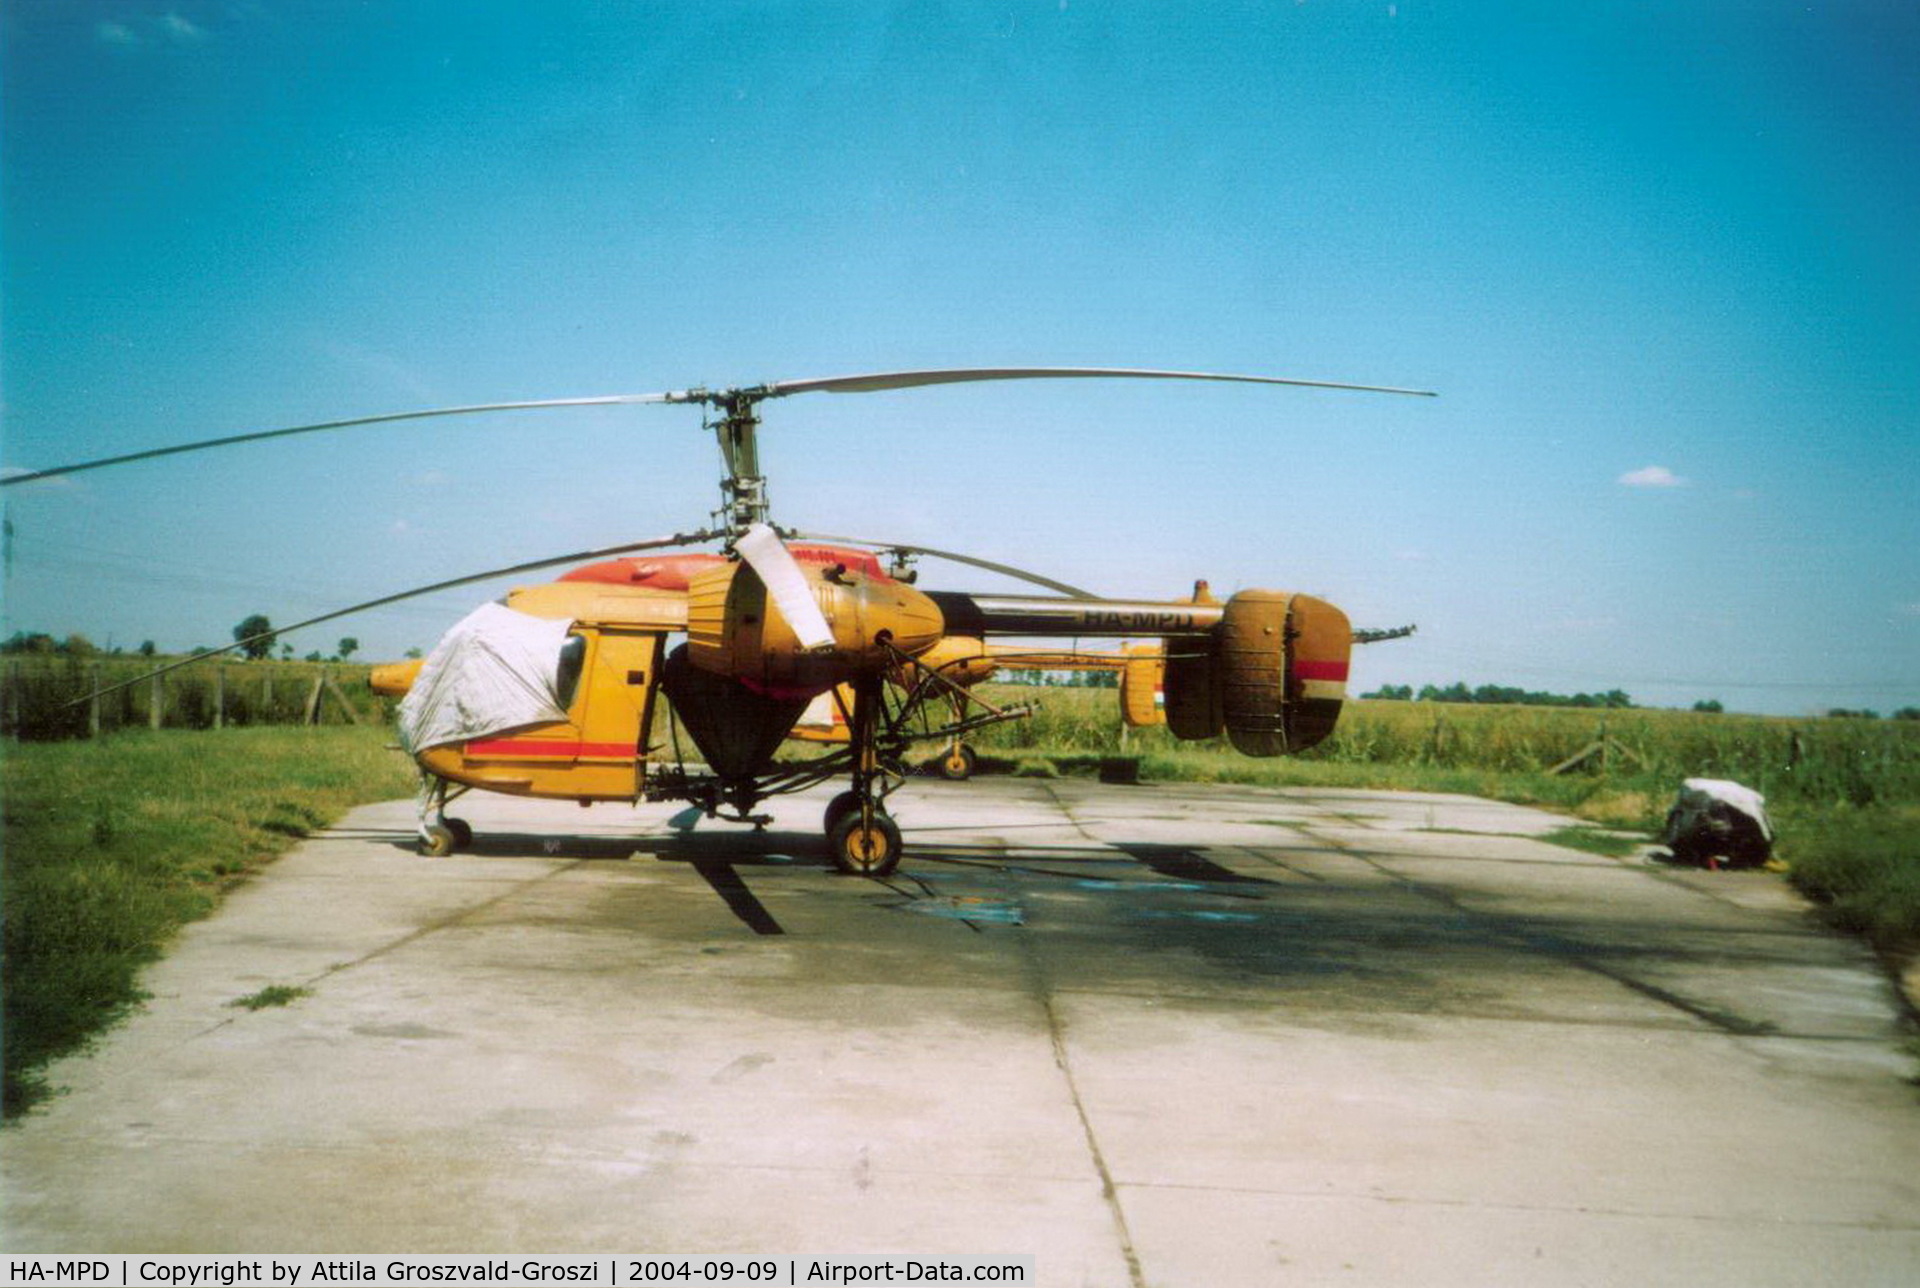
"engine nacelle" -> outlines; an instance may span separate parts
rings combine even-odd
[[[802,568],[833,637],[831,645],[818,651],[805,649],[750,565],[729,562],[698,570],[690,577],[687,610],[688,659],[695,667],[783,697],[808,697],[862,673],[885,669],[894,659],[882,641],[910,655],[922,654],[940,640],[944,625],[940,610],[923,593],[892,579],[873,579],[843,566]]]

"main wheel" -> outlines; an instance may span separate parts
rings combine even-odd
[[[443,819],[444,825],[452,832],[456,848],[465,850],[471,846],[474,835],[472,828],[468,822],[458,818],[448,817]]]
[[[841,870],[850,874],[877,877],[887,876],[898,866],[903,848],[900,830],[889,815],[875,810],[869,822],[864,822],[858,807],[843,814],[829,833],[829,846],[834,862]]]
[[[448,826],[436,823],[428,825],[420,831],[419,854],[430,857],[444,857],[451,854],[456,847],[456,835]]]
[[[849,811],[858,811],[861,799],[860,794],[846,790],[831,799],[824,813],[823,832],[830,837],[836,826],[846,815]]]
[[[956,743],[947,751],[937,763],[940,774],[946,779],[954,781],[963,781],[971,777],[977,764],[977,755],[971,747],[963,743]]]

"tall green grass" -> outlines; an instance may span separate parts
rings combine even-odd
[[[385,749],[388,731],[374,727],[291,727],[206,732],[137,730],[93,741],[14,745],[5,750],[4,850],[0,852],[0,899],[6,911],[0,966],[5,1028],[0,1029],[0,1063],[4,1063],[4,1114],[13,1116],[47,1091],[40,1071],[48,1060],[75,1049],[138,1000],[137,975],[181,925],[208,912],[221,889],[358,803],[407,795],[415,782],[406,758]]]
[[[1013,754],[1043,751],[1101,755],[1134,754],[1183,776],[1200,775],[1226,781],[1298,781],[1305,765],[1390,767],[1394,770],[1439,771],[1424,781],[1481,782],[1486,775],[1544,777],[1546,771],[1602,739],[1611,743],[1604,777],[1613,784],[1676,787],[1682,777],[1731,777],[1778,801],[1857,806],[1920,800],[1920,722],[1782,718],[1636,709],[1604,712],[1560,708],[1391,702],[1349,702],[1331,739],[1301,755],[1280,761],[1252,761],[1236,755],[1224,739],[1193,743],[1176,741],[1163,727],[1123,732],[1113,691],[988,685],[982,694],[995,703],[1039,702],[1033,719],[988,727],[972,739],[980,749]],[[1565,776],[1574,784],[1594,782],[1598,759]]]

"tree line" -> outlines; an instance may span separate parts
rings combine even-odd
[[[1409,685],[1385,685],[1360,697],[1370,700],[1522,705],[1600,709],[1627,709],[1635,706],[1629,695],[1618,689],[1596,694],[1580,693],[1569,695],[1524,690],[1517,687],[1488,684],[1470,688],[1463,681],[1446,686],[1425,685],[1417,692]],[[1865,709],[1831,708],[1825,714],[1832,718],[1879,719],[1878,711]],[[1691,711],[1710,714],[1721,713],[1726,709],[1716,698],[1692,703]],[[1890,718],[1896,720],[1920,720],[1920,708],[1908,706],[1894,711]]]
[[[58,638],[43,632],[17,631],[0,643],[0,654],[70,657],[123,656],[128,651],[120,647],[102,648],[83,635],[77,633]],[[232,637],[236,642],[231,651],[251,660],[271,660],[276,639],[270,621],[264,614],[252,614],[233,627]],[[324,656],[320,650],[312,650],[302,659],[308,662],[338,662],[348,660],[361,647],[357,637],[347,636],[339,640],[332,656]],[[154,657],[159,652],[153,640],[143,640],[135,651],[139,656]],[[294,660],[293,645],[282,642],[279,646],[281,660]],[[198,645],[191,653],[212,653],[214,648]],[[409,656],[417,655],[418,650],[411,650]]]
[[[1524,705],[1609,709],[1626,709],[1634,706],[1629,694],[1617,689],[1598,694],[1582,693],[1568,695],[1526,690],[1517,687],[1487,684],[1471,688],[1462,681],[1447,686],[1425,685],[1417,693],[1408,685],[1385,685],[1375,691],[1361,695],[1362,699],[1458,703]]]

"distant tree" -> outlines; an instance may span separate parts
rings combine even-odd
[[[155,642],[151,639],[142,641],[139,646],[138,651],[141,656],[150,658],[156,655],[157,649]]]
[[[5,653],[32,653],[49,654],[55,652],[57,648],[56,641],[50,635],[43,633],[35,633],[15,632],[0,648]]]
[[[74,657],[90,656],[98,652],[97,647],[86,637],[77,633],[68,635],[58,647],[58,651]]]
[[[318,663],[323,661],[324,659],[320,651],[314,650],[305,656],[304,660],[310,663]]]
[[[1360,695],[1364,699],[1402,701],[1411,701],[1414,695],[1412,687],[1408,685],[1397,686],[1391,685],[1384,685],[1375,691]]]
[[[1868,709],[1831,708],[1826,713],[1829,718],[1857,719],[1875,720],[1880,717],[1876,711]]]
[[[1508,704],[1592,708],[1628,708],[1633,706],[1630,696],[1621,690],[1612,690],[1602,694],[1576,694],[1571,696],[1546,692],[1524,690],[1516,686],[1485,684],[1470,689],[1463,681],[1447,686],[1424,685],[1415,699],[1422,702],[1486,704]],[[1394,697],[1396,692],[1389,686],[1378,693],[1363,696]],[[1403,689],[1407,696],[1416,696]]]
[[[340,659],[345,660],[361,647],[356,637],[344,637],[338,641],[337,648]]]
[[[1891,718],[1897,720],[1920,720],[1920,707],[1909,706],[1898,709],[1893,713]]]
[[[413,647],[406,650],[403,656],[409,660],[418,659],[424,656],[421,649],[417,647]]]
[[[1709,699],[1695,702],[1692,707],[1693,712],[1710,713],[1721,713],[1725,710],[1723,706],[1717,699]]]
[[[233,637],[242,652],[251,660],[261,660],[270,656],[273,642],[271,622],[264,614],[253,614],[244,619],[233,628]]]
[[[282,660],[291,660],[294,656],[294,647],[289,643],[281,643],[281,654]]]

